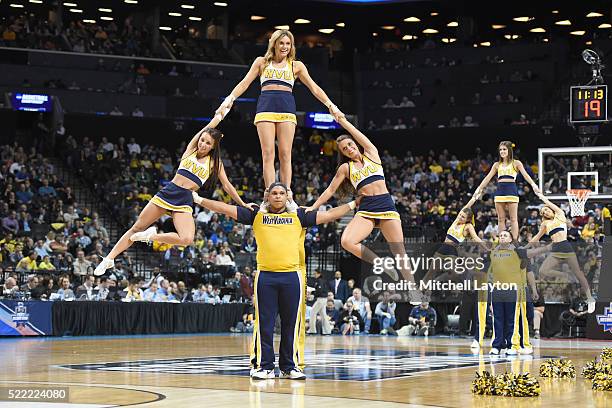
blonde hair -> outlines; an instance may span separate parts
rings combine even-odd
[[[283,36],[287,36],[291,42],[291,48],[288,56],[287,57],[288,61],[292,61],[296,59],[295,43],[293,34],[288,30],[276,30],[271,36],[268,43],[268,47],[266,52],[264,56],[265,62],[267,65],[274,59],[276,50],[276,45]]]

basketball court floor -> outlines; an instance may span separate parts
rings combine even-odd
[[[473,354],[469,347],[470,339],[436,337],[427,339],[370,336],[332,337],[309,336],[306,340],[308,381],[302,382],[280,379],[255,382],[248,377],[248,348],[250,335],[188,335],[27,339],[0,339],[0,388],[21,387],[68,387],[69,403],[55,403],[0,401],[0,407],[101,407],[124,406],[159,407],[193,406],[218,407],[343,407],[350,406],[383,407],[401,406],[408,407],[563,407],[600,408],[612,406],[612,394],[591,390],[590,383],[579,374],[583,365],[596,356],[607,343],[587,340],[535,340],[535,355],[515,358],[492,357],[485,353]],[[548,357],[567,357],[574,362],[578,375],[575,380],[556,380],[540,379],[542,392],[540,397],[519,398],[473,396],[469,390],[475,371],[485,369],[496,374],[508,371],[537,373],[541,361]]]

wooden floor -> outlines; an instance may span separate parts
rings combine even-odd
[[[305,382],[276,379],[253,383],[248,377],[246,351],[250,337],[243,335],[179,335],[172,336],[41,339],[0,339],[0,387],[21,386],[69,386],[70,406],[97,407],[138,405],[142,407],[187,407],[191,406],[220,407],[341,407],[352,406],[385,407],[397,406],[412,407],[538,407],[612,407],[612,393],[592,391],[589,383],[579,375],[577,379],[548,381],[541,379],[542,395],[537,398],[474,397],[469,390],[475,371],[484,369],[498,373],[509,371],[537,373],[542,357],[571,357],[579,372],[586,361],[594,358],[606,344],[592,341],[540,341],[532,358],[491,358],[485,353],[473,355],[469,349],[470,339],[431,338],[427,339],[368,336],[352,337],[307,337],[307,358],[309,379]],[[0,401],[0,407],[56,407],[60,404],[20,403]]]

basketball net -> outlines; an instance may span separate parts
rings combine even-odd
[[[585,215],[585,206],[586,202],[591,194],[591,190],[587,189],[572,189],[565,191],[570,205],[572,217]]]

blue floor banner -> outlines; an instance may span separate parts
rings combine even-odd
[[[34,301],[26,301],[8,300],[4,299],[0,301],[0,336],[33,336],[52,335],[52,302]]]

